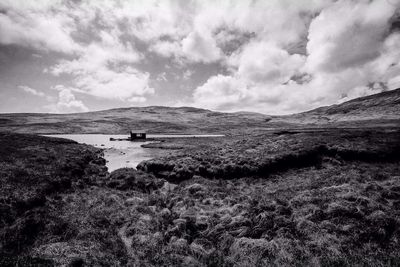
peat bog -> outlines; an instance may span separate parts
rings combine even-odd
[[[113,266],[117,265],[138,266],[219,266],[312,265],[317,266],[394,265],[399,261],[400,153],[400,134],[398,129],[352,130],[337,129],[328,131],[304,132],[256,132],[250,135],[234,135],[224,138],[187,138],[168,140],[157,146],[177,147],[170,155],[142,162],[137,170],[126,168],[107,173],[101,149],[63,139],[24,134],[0,133],[1,210],[1,266]]]

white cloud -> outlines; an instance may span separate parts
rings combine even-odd
[[[42,50],[49,50],[66,53],[73,53],[79,50],[80,46],[72,39],[70,35],[74,28],[72,26],[74,22],[71,17],[69,17],[60,12],[53,12],[51,4],[43,2],[39,4],[35,7],[27,2],[11,1],[0,2],[0,9],[7,11],[4,13],[0,13],[0,44],[17,44]]]
[[[241,77],[246,79],[250,82],[268,84],[278,84],[286,82],[303,66],[305,57],[297,54],[291,55],[285,50],[278,47],[273,44],[265,42],[254,42],[245,46],[238,59],[238,75]]]
[[[186,58],[192,61],[197,62],[202,62],[207,63],[215,61],[221,58],[221,50],[217,47],[216,40],[210,36],[206,35],[202,35],[197,32],[191,32],[186,38],[182,40],[182,51]]]
[[[380,53],[385,35],[388,29],[388,22],[395,11],[395,6],[385,0],[367,1],[358,1],[342,0],[325,9],[311,22],[308,38],[307,51],[309,55],[307,61],[307,69],[310,71],[322,71],[333,72],[342,70],[353,67],[358,67],[378,57]]]
[[[19,86],[17,86],[21,89],[26,92],[35,96],[43,97],[47,96],[42,92],[38,91],[30,87],[23,85]]]
[[[143,57],[129,44],[123,44],[119,39],[116,32],[112,33],[108,33],[101,31],[99,35],[102,41],[88,45],[86,49],[81,53],[77,59],[69,60],[62,60],[50,69],[50,73],[57,76],[63,74],[70,74],[74,76],[74,84],[77,91],[98,97],[112,99],[127,100],[133,96],[140,96],[154,93],[154,89],[149,87],[149,74],[140,71],[128,65],[137,62]]]
[[[189,80],[190,78],[195,72],[188,69],[189,70],[184,71],[182,78],[184,80]]]
[[[368,64],[367,68],[371,69],[372,80],[387,81],[388,89],[395,89],[400,87],[400,83],[395,82],[400,75],[400,33],[394,33],[387,38],[383,44],[383,47],[381,51],[381,56]]]
[[[392,90],[395,89],[400,88],[400,75],[394,77],[389,79],[388,82],[388,88]]]
[[[166,77],[166,72],[161,72],[163,73],[158,74],[156,78],[156,80],[161,82],[162,81],[168,81]]]
[[[293,75],[298,74],[299,70],[304,64],[305,60],[305,56],[295,54],[291,55],[285,50],[276,46],[275,44],[262,41],[254,41],[243,47],[240,53],[232,55],[230,59],[230,63],[233,68],[232,74],[228,76],[218,75],[212,77],[203,85],[195,89],[193,96],[195,105],[201,106],[212,109],[227,110],[246,110],[259,111],[274,114],[277,112],[288,111],[287,104],[282,104],[285,99],[284,95],[289,93],[293,98],[293,94],[289,88],[293,90],[293,85],[285,84],[288,83]]]
[[[169,36],[174,40],[186,35],[191,26],[191,11],[194,7],[191,5],[196,5],[195,1],[191,2],[187,1],[163,0],[150,0],[146,1],[138,0],[123,0],[117,4],[107,8],[103,6],[101,8],[106,14],[108,13],[118,21],[125,21],[125,25],[127,26],[127,32],[133,34],[141,40],[148,42],[158,39],[163,36]],[[113,21],[112,17],[109,21]]]
[[[69,80],[73,87],[69,89],[71,94],[77,92],[97,97],[142,103],[156,91],[149,86],[151,79],[162,80],[188,68],[197,70],[195,74],[186,71],[179,79],[202,80],[211,68],[216,70],[203,85],[193,87],[192,104],[215,109],[234,110],[247,109],[269,113],[290,113],[373,93],[384,88],[394,89],[399,82],[400,70],[400,33],[389,31],[392,15],[400,12],[400,1],[394,0],[297,0],[223,0],[217,1],[209,0],[177,1],[173,0],[67,1],[40,1],[34,4],[28,1],[3,0],[0,4],[0,44],[10,44],[64,53],[53,66],[47,68],[49,73]],[[151,67],[155,74],[164,72],[158,67],[152,66],[164,61],[171,58],[165,75],[153,75]],[[198,71],[197,66],[208,65],[210,69]],[[174,66],[178,64],[181,69],[177,71]]]
[[[44,98],[48,101],[53,101],[54,99],[54,98],[45,94],[44,92],[40,91],[39,91],[28,86],[22,85],[18,86],[18,87],[27,93],[28,93],[35,96],[39,97]]]
[[[320,1],[300,0],[298,1],[284,0],[254,1],[248,0],[241,1],[201,1],[201,8],[195,19],[195,27],[205,32],[209,31],[211,32],[221,27],[225,27],[242,32],[254,33],[258,38],[274,42],[281,45],[286,45],[290,43],[297,42],[301,40],[306,32],[309,21],[312,16],[322,8],[332,1]]]
[[[123,44],[119,38],[119,33],[115,31],[111,32],[99,31],[98,36],[100,40],[92,43],[82,48],[76,59],[68,60],[62,60],[56,65],[51,68],[51,72],[55,75],[58,75],[62,73],[77,74],[75,73],[93,72],[102,67],[108,67],[113,64],[116,65],[122,63],[137,63],[142,57],[142,55],[136,51],[134,47],[129,43]]]
[[[228,109],[242,102],[246,98],[247,94],[247,89],[243,83],[234,77],[221,75],[217,75],[212,77],[204,84],[196,89],[193,96],[195,100],[195,104],[202,107],[214,109]]]
[[[351,1],[341,0],[332,4],[327,1],[306,11],[312,14],[321,9],[321,13],[314,18],[306,16],[302,21],[298,12],[305,12],[302,8],[295,5],[289,6],[287,12],[279,8],[279,4],[274,2],[277,19],[271,23],[279,23],[275,30],[268,26],[262,27],[256,12],[271,12],[262,8],[258,11],[252,12],[253,18],[238,17],[238,22],[254,20],[247,29],[253,28],[258,34],[248,43],[243,45],[226,59],[231,73],[225,76],[217,75],[213,76],[204,84],[194,89],[192,104],[218,110],[251,110],[274,114],[283,114],[296,112],[336,103],[378,92],[387,88],[392,89],[397,88],[400,74],[400,35],[396,32],[388,36],[389,22],[391,17],[400,6],[391,4],[385,0],[369,1]],[[308,34],[307,55],[295,54],[291,52],[293,45],[307,41],[301,37],[307,30],[307,20],[311,25]],[[288,15],[300,24],[289,26],[295,32],[285,31],[288,25],[279,19],[285,18],[289,20]],[[276,35],[284,29],[284,33],[276,38],[269,38]],[[258,3],[254,5],[271,5],[273,1],[269,3]],[[246,28],[245,24],[240,22],[239,26]]]
[[[81,91],[98,97],[123,100],[128,99],[133,96],[140,96],[154,93],[154,89],[149,86],[149,73],[142,73],[132,68],[128,67],[122,70],[121,72],[107,69],[100,69],[95,72],[89,73],[85,75],[79,76],[76,79],[76,84]]]
[[[50,112],[57,113],[70,113],[85,112],[89,111],[89,110],[82,101],[76,99],[74,94],[72,93],[73,89],[69,88],[67,88],[61,85],[58,85],[53,88],[57,90],[58,90],[58,100],[57,102],[47,106],[46,107]]]
[[[142,103],[146,102],[146,98],[144,97],[133,97],[128,100],[129,102]]]
[[[225,0],[223,1],[198,1],[176,2],[170,5],[170,9],[162,9],[165,13],[159,14],[164,23],[160,29],[155,30],[160,24],[160,19],[153,15],[158,11],[162,12],[160,8],[155,8],[146,16],[140,16],[140,23],[145,30],[138,31],[138,26],[134,26],[135,35],[152,41],[151,50],[163,56],[183,57],[189,61],[198,62],[214,62],[224,58],[224,51],[220,48],[228,43],[234,41],[239,42],[244,35],[253,34],[256,38],[282,45],[286,45],[302,41],[307,33],[307,27],[313,15],[332,1],[311,1],[307,0],[294,2],[278,0],[264,1],[252,1],[248,0],[236,1]],[[160,37],[169,36],[169,40],[165,40]],[[229,38],[232,40],[220,40]]]
[[[149,50],[158,54],[165,57],[170,57],[174,56],[178,57],[182,56],[182,49],[181,44],[175,41],[156,41],[155,43],[151,44]]]
[[[128,100],[130,98],[134,96],[141,96],[154,93],[154,89],[149,86],[149,73],[143,73],[131,67],[124,66],[118,69],[112,69],[107,66],[98,65],[98,68],[92,68],[91,62],[85,62],[89,65],[79,64],[79,61],[64,61],[51,70],[53,74],[67,73],[75,75],[74,83],[76,87],[74,90],[83,93],[106,99]]]
[[[55,65],[46,70],[57,76],[65,74],[72,75],[76,90],[94,96],[113,99],[126,100],[134,96],[141,96],[145,94],[151,94],[155,91],[148,86],[149,74],[141,72],[130,65],[140,61],[143,57],[130,42],[122,41],[122,33],[119,28],[111,25],[114,21],[115,14],[110,9],[114,6],[100,5],[100,10],[108,11],[112,13],[97,13],[101,22],[92,34],[88,28],[92,22],[88,18],[95,19],[93,3],[87,3],[68,5],[62,2],[55,2],[51,5],[44,5],[37,7],[28,4],[24,5],[17,1],[17,3],[7,2],[0,6],[7,10],[5,14],[0,13],[0,44],[15,44],[71,54],[73,55],[74,59],[62,59]],[[72,36],[77,32],[89,39],[88,43],[75,40]],[[108,30],[101,30],[104,26]]]

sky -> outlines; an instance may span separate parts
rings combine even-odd
[[[67,113],[92,111],[123,107],[154,106],[191,106],[226,112],[251,111],[274,115],[296,113],[327,105],[336,104],[358,97],[400,88],[400,0],[167,0],[117,0],[113,1],[91,0],[0,0],[0,113],[20,112]]]

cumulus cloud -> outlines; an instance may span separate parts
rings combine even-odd
[[[57,76],[62,75],[72,75],[76,91],[103,98],[126,100],[134,96],[141,96],[145,94],[151,94],[155,91],[148,86],[149,74],[140,71],[131,65],[142,60],[142,55],[137,51],[132,43],[123,41],[123,34],[118,27],[109,28],[107,24],[115,21],[107,19],[106,14],[102,14],[97,22],[98,26],[93,32],[90,28],[90,23],[96,24],[88,18],[96,19],[94,4],[89,2],[81,5],[65,2],[43,3],[36,6],[17,2],[5,1],[0,7],[6,11],[0,14],[0,44],[16,44],[40,49],[66,53],[72,55],[72,59],[62,59],[56,64],[46,69],[47,72]],[[103,5],[102,8],[112,8],[112,6]]]
[[[323,10],[312,22],[309,29],[307,48],[308,55],[307,64],[307,68],[311,71],[322,71],[333,72],[342,70],[353,67],[358,67],[378,57],[380,54],[385,36],[390,26],[388,22],[396,10],[393,5],[388,1],[358,1],[342,0]]]
[[[133,97],[129,99],[129,102],[139,103],[143,103],[146,102],[146,98],[144,97]]]
[[[3,1],[0,4],[0,10],[4,10],[0,14],[0,44],[14,44],[23,45],[29,47],[33,47],[42,50],[49,50],[66,53],[73,53],[80,49],[79,45],[75,43],[71,36],[73,29],[73,18],[66,16],[62,13],[53,11],[51,2],[43,1],[39,1],[34,5],[25,1]],[[56,1],[53,4],[58,4]]]
[[[213,108],[217,107],[224,110],[229,109],[236,104],[242,102],[246,99],[248,93],[245,84],[231,76],[217,75],[208,79],[206,83],[196,89],[194,96],[196,103],[200,106],[208,108]]]
[[[132,68],[126,67],[121,72],[105,69],[99,70],[93,73],[90,73],[86,75],[77,77],[76,84],[81,92],[88,93],[95,96],[114,99],[124,100],[136,95],[140,96],[148,94],[154,93],[154,89],[148,86],[149,78],[149,73],[142,73]]]
[[[167,0],[73,1],[40,1],[34,4],[28,1],[16,1],[7,0],[0,2],[0,45],[18,45],[62,54],[53,65],[47,68],[48,73],[70,80],[69,94],[80,93],[100,98],[144,103],[157,92],[151,85],[152,79],[169,83],[173,81],[163,79],[188,68],[197,72],[187,72],[179,78],[186,80],[190,78],[204,84],[193,84],[190,104],[214,109],[229,110],[250,110],[268,113],[291,113],[338,102],[384,90],[390,90],[400,86],[400,32],[393,25],[400,13],[400,0],[297,0],[257,0],[185,1]],[[214,66],[214,73],[204,79],[205,71],[198,71],[201,67]],[[157,65],[169,59],[169,66],[179,66],[179,71]],[[154,72],[148,67],[156,65]]]
[[[118,69],[111,69],[108,65],[96,64],[93,62],[80,58],[81,59],[70,61],[63,61],[55,66],[49,71],[55,75],[66,74],[71,74],[75,76],[74,83],[76,88],[73,90],[102,98],[111,99],[126,100],[134,96],[140,96],[154,93],[154,89],[149,86],[149,74],[140,72],[134,68],[127,66],[123,66]]]
[[[305,10],[295,5],[278,17],[285,18],[291,14],[294,20],[300,22],[299,26],[289,26],[295,32],[287,31],[278,38],[270,40],[267,36],[274,36],[277,32],[267,26],[260,30],[256,37],[226,59],[231,73],[227,76],[215,75],[204,84],[196,88],[193,95],[194,104],[212,109],[235,110],[251,110],[274,114],[290,113],[302,111],[320,106],[342,102],[353,98],[367,95],[385,90],[397,88],[400,74],[399,63],[399,33],[389,31],[391,18],[399,8],[400,4],[384,0],[370,1],[359,1],[341,0],[334,3],[325,2],[305,12],[317,15],[312,17],[303,14],[303,20],[297,12]],[[300,51],[293,53],[293,46],[306,42],[306,54]],[[284,21],[277,29],[287,28]],[[307,39],[301,37],[306,33],[304,29],[308,30]],[[272,9],[278,13],[282,9]]]
[[[44,92],[40,91],[37,90],[28,86],[24,85],[21,85],[17,87],[23,90],[23,91],[32,95],[35,96],[39,97],[44,98],[48,101],[53,101],[53,97],[45,94]]]
[[[182,50],[186,57],[187,58],[192,61],[209,63],[218,60],[221,56],[221,50],[217,47],[216,42],[211,36],[203,35],[197,32],[191,32],[186,38],[182,40]]]
[[[163,56],[183,58],[192,62],[212,62],[223,60],[228,55],[250,39],[255,37],[282,45],[287,45],[298,42],[302,42],[307,32],[307,28],[313,15],[332,1],[326,0],[315,1],[303,0],[294,2],[278,0],[264,1],[254,1],[248,0],[238,1],[225,0],[221,1],[190,1],[186,2],[172,1],[169,9],[163,8],[162,16],[154,16],[155,10],[161,11],[161,7],[154,8],[145,16],[140,16],[140,25],[146,25],[146,30],[138,31],[138,27],[134,27],[136,35],[152,41],[151,50]],[[161,30],[154,30],[162,22],[164,23]],[[164,40],[166,35],[170,40]]]
[[[243,47],[240,53],[232,55],[229,64],[235,68],[230,76],[219,75],[213,76],[203,85],[198,87],[193,94],[195,105],[204,106],[212,109],[235,110],[249,110],[276,113],[276,104],[281,104],[284,98],[284,95],[289,93],[293,97],[294,94],[286,89],[294,87],[287,84],[291,81],[292,76],[299,74],[299,70],[304,64],[305,60],[305,56],[297,54],[290,55],[286,50],[278,47],[274,44],[263,41],[254,41]],[[281,112],[287,108],[281,105],[278,110]]]
[[[164,57],[171,57],[173,56],[178,57],[182,56],[182,49],[180,43],[175,41],[157,41],[150,45],[149,50],[150,51],[154,52]]]
[[[38,91],[28,86],[22,85],[21,86],[17,86],[21,89],[26,92],[35,96],[43,97],[47,96],[42,92]]]
[[[154,89],[149,87],[149,74],[142,72],[128,64],[137,62],[142,58],[141,54],[136,51],[131,44],[123,44],[119,39],[116,33],[107,33],[102,30],[99,34],[100,41],[88,45],[84,51],[79,55],[77,59],[67,60],[62,60],[57,64],[50,68],[49,72],[55,75],[69,74],[75,76],[74,83],[77,91],[98,97],[111,99],[126,100],[134,96],[141,96],[154,93]]]
[[[238,69],[237,74],[251,82],[266,84],[278,84],[286,82],[295,74],[297,73],[304,63],[305,57],[297,54],[290,55],[287,51],[278,47],[273,44],[265,42],[253,42],[244,47],[243,51],[240,53],[238,61]]]
[[[50,112],[57,113],[70,113],[85,112],[89,111],[89,110],[82,101],[76,99],[75,95],[72,93],[73,89],[69,88],[67,88],[61,85],[58,85],[53,88],[58,91],[58,99],[56,103],[51,104],[47,106],[47,108]]]

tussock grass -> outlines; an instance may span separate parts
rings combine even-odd
[[[400,186],[400,168],[398,157],[399,133],[334,131],[315,134],[303,133],[273,135],[257,134],[248,137],[233,136],[222,141],[178,140],[185,148],[171,156],[142,163],[141,170],[121,169],[106,175],[97,150],[70,142],[31,136],[1,136],[0,140],[16,137],[23,145],[11,148],[10,156],[0,158],[4,196],[0,201],[2,226],[1,265],[35,265],[148,266],[396,266],[400,260],[399,228]]]

